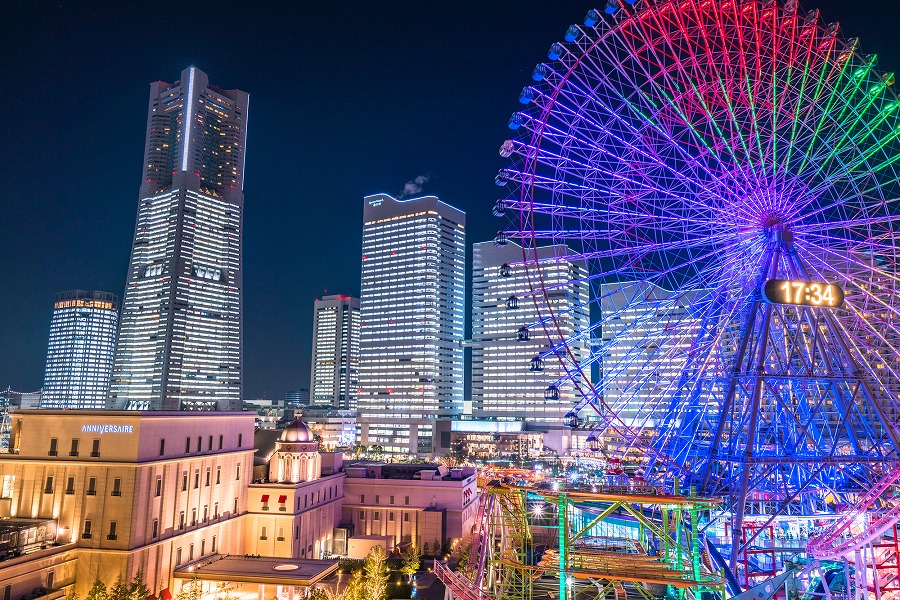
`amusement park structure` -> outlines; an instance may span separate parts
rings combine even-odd
[[[547,61],[537,65],[508,126],[518,133],[499,150],[510,162],[495,178],[504,191],[493,213],[508,220],[494,243],[520,242],[523,259],[500,267],[499,277],[525,272],[532,290],[511,307],[532,300],[539,317],[509,333],[520,340],[546,339],[545,349],[523,367],[539,372],[547,360],[558,360],[566,375],[547,382],[548,399],[571,385],[582,399],[564,416],[569,426],[584,430],[592,459],[606,466],[637,460],[642,492],[619,500],[600,481],[596,491],[507,484],[485,490],[483,531],[466,574],[471,592],[495,598],[526,598],[549,574],[572,597],[564,582],[591,582],[597,595],[659,595],[653,584],[688,595],[724,594],[724,583],[750,588],[793,569],[810,596],[900,597],[897,532],[900,478],[900,311],[896,229],[900,196],[900,99],[893,89],[894,75],[879,71],[877,58],[792,0],[608,0],[551,46]],[[588,310],[592,323],[583,330],[567,333],[547,299],[577,282],[591,288]],[[566,260],[579,265],[568,284],[545,282],[536,249],[549,243],[569,248]],[[556,543],[537,544],[528,506],[537,500],[555,507]],[[604,518],[627,513],[633,521],[613,527],[627,543],[593,530]],[[587,358],[568,350],[587,341],[592,351]],[[616,563],[627,554],[634,572]]]

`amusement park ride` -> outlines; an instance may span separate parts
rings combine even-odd
[[[501,155],[511,160],[495,179],[506,191],[493,210],[510,221],[494,243],[521,242],[522,261],[501,267],[498,277],[525,272],[532,290],[507,307],[531,301],[541,317],[510,333],[520,339],[546,338],[546,350],[530,362],[534,372],[547,360],[559,360],[566,375],[548,383],[548,397],[571,385],[584,397],[565,417],[569,426],[588,430],[586,451],[606,472],[589,483],[520,481],[501,477],[485,485],[469,561],[458,573],[436,566],[450,593],[470,600],[551,598],[706,597],[900,598],[900,427],[900,313],[895,222],[900,219],[900,100],[893,89],[894,76],[878,72],[876,56],[861,53],[858,39],[844,40],[837,24],[822,24],[817,11],[804,12],[794,0],[609,0],[554,43],[518,99],[526,107],[508,120],[517,137],[502,144]],[[592,288],[590,306],[569,308],[553,301],[567,286],[545,284],[535,248],[548,243],[567,245],[578,276]],[[591,328],[571,334],[560,324],[563,310],[589,310]],[[640,460],[640,477],[629,477],[616,466],[627,460]],[[567,348],[589,339],[591,356],[580,360]]]

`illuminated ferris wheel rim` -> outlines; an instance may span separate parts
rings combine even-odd
[[[501,232],[525,240],[569,238],[576,236],[608,235],[612,233],[593,230],[563,232],[540,230],[535,226],[534,218],[535,214],[557,210],[561,207],[535,202],[535,187],[541,178],[535,172],[541,142],[549,126],[549,117],[557,106],[559,95],[579,68],[586,57],[623,27],[647,13],[661,14],[686,7],[695,9],[712,6],[729,7],[740,5],[746,8],[764,6],[765,10],[773,10],[778,3],[755,0],[736,1],[698,0],[647,2],[627,2],[636,5],[633,13],[627,11],[616,0],[612,0],[608,6],[623,8],[619,11],[607,10],[623,15],[613,24],[601,28],[599,35],[592,39],[577,26],[572,26],[567,32],[567,41],[572,42],[588,37],[589,43],[576,46],[578,53],[557,43],[551,48],[550,57],[563,64],[564,72],[552,86],[550,93],[545,93],[534,87],[526,87],[520,96],[522,103],[531,103],[538,97],[546,97],[546,102],[537,117],[529,117],[522,113],[515,113],[510,120],[510,128],[517,128],[526,120],[537,123],[530,137],[531,152],[527,153],[520,183],[520,201],[504,199],[497,202],[501,212],[506,208],[518,208],[522,217],[521,229],[517,232]],[[759,235],[763,229],[782,223],[789,225],[797,232],[822,227],[822,223],[808,224],[798,222],[796,211],[793,215],[765,214],[754,223],[742,223],[743,227],[734,227],[731,233]],[[856,42],[846,43],[837,37],[837,25],[831,25],[827,30],[829,37],[827,47],[841,45],[840,58],[856,54]],[[543,81],[553,71],[545,62],[536,66],[534,80]],[[501,149],[501,155],[507,157],[513,154],[517,144],[523,145],[522,140],[507,140]],[[586,26],[606,24],[597,10],[591,10],[586,19]],[[803,26],[825,31],[817,23],[817,11],[801,18],[805,21]],[[509,170],[502,170],[498,178],[498,185],[510,179]],[[817,190],[805,190],[810,197],[803,205],[815,199]],[[521,264],[533,263],[538,272],[540,267],[525,255]],[[688,96],[692,91],[685,89],[678,91],[678,96]],[[718,219],[709,221],[719,227],[727,223]],[[660,104],[657,111],[669,110],[667,105]],[[896,102],[896,97],[886,84],[886,90]],[[883,81],[894,80],[892,76],[878,78]],[[843,223],[832,223],[832,227],[841,227]],[[676,199],[683,201],[689,200],[683,196]],[[779,192],[796,192],[790,189]],[[875,61],[867,58],[870,65]],[[720,239],[727,237],[724,233]]]
[[[563,207],[535,202],[535,184],[541,178],[535,173],[542,141],[548,126],[549,116],[557,106],[560,93],[586,57],[625,25],[648,13],[663,13],[685,8],[696,9],[717,5],[721,7],[761,7],[765,10],[773,10],[778,3],[755,0],[718,2],[714,0],[696,0],[652,2],[628,2],[636,5],[632,13],[615,0],[610,2],[608,12],[616,12],[621,16],[611,25],[602,20],[600,13],[595,10],[589,11],[585,27],[595,26],[600,28],[599,35],[592,39],[575,25],[567,31],[567,42],[579,41],[576,46],[580,53],[575,53],[559,44],[552,45],[550,56],[568,67],[564,74],[552,85],[550,94],[535,91],[535,87],[524,88],[522,96],[530,102],[538,95],[544,95],[549,99],[537,118],[530,119],[539,125],[532,130],[530,138],[531,152],[526,155],[520,186],[520,200],[516,202],[508,199],[498,201],[501,211],[508,207],[520,209],[520,230],[516,232],[501,232],[507,237],[515,236],[536,245],[538,239],[561,241],[577,238],[609,236],[615,232],[598,230],[568,231],[541,230],[535,226],[535,215],[544,211],[558,210]],[[796,222],[796,215],[766,214],[755,223],[745,223],[713,237],[712,244],[724,245],[729,237],[749,237],[764,237],[766,229],[784,223],[800,234],[813,229],[821,230],[824,224]],[[837,37],[837,26],[832,25],[827,30],[829,43],[819,47],[841,45],[841,57],[855,52],[856,42],[847,45]],[[514,266],[528,266],[535,271],[540,282],[540,267],[538,261],[528,258],[528,244],[523,244],[523,261]],[[576,254],[575,258],[588,260],[617,253],[624,255],[630,248],[600,252]],[[508,140],[503,146],[500,153],[505,156],[513,155],[515,144],[522,144],[521,140]],[[535,80],[544,80],[551,69],[543,62],[535,70]],[[812,27],[820,31],[826,31],[817,25],[817,13],[804,17],[804,27]],[[676,240],[667,250],[690,244],[692,240]],[[510,121],[518,126],[525,120],[522,113],[516,113]],[[699,244],[711,244],[710,235],[700,235],[695,241]],[[719,228],[728,223],[719,218],[709,222]],[[504,184],[509,178],[509,171],[504,169],[499,176]],[[889,224],[896,217],[889,215],[882,220]],[[827,227],[843,227],[845,223],[830,223]],[[589,38],[589,43],[581,44],[581,38]],[[538,286],[537,292],[543,291],[543,286]],[[679,94],[689,94],[686,89]],[[617,7],[623,10],[611,10]]]
[[[532,107],[512,116],[509,127],[529,132],[502,145],[501,156],[518,158],[518,163],[498,173],[497,185],[517,184],[519,195],[498,200],[494,213],[519,212],[519,228],[498,233],[498,243],[517,238],[522,241],[523,261],[504,266],[528,271],[532,301],[545,307],[539,321],[522,325],[521,330],[541,329],[552,343],[537,359],[559,356],[569,378],[549,383],[548,393],[566,383],[590,389],[596,402],[603,405],[604,381],[595,389],[589,366],[603,357],[604,343],[582,364],[567,352],[566,342],[595,334],[606,319],[605,315],[587,332],[562,332],[546,294],[566,284],[546,285],[533,249],[543,242],[574,245],[569,259],[595,265],[611,261],[616,268],[589,271],[580,279],[599,286],[611,283],[636,287],[648,283],[671,292],[656,308],[675,305],[686,289],[710,291],[706,306],[731,299],[725,319],[736,319],[747,294],[759,289],[765,279],[759,265],[767,260],[765,246],[784,233],[798,240],[791,248],[809,268],[808,279],[848,285],[849,309],[858,318],[854,329],[838,322],[843,334],[857,335],[873,310],[900,316],[892,298],[879,303],[876,293],[896,284],[894,246],[898,175],[887,155],[897,147],[895,130],[897,98],[890,86],[893,78],[876,73],[874,57],[860,57],[857,42],[840,40],[837,25],[819,26],[817,12],[799,16],[795,5],[763,0],[662,0],[609,5],[618,9],[611,18],[590,10],[584,27],[574,26],[567,31],[566,44],[553,44],[549,57],[555,62],[538,64],[533,77],[538,83],[523,90],[519,100]],[[610,110],[594,97],[624,67],[609,61],[612,75],[606,75],[591,56],[622,36],[622,30],[667,15],[684,22],[682,12],[700,16],[709,12],[763,14],[791,22],[791,45],[805,39],[809,54],[819,60],[819,80],[834,86],[825,96],[801,86],[799,94],[774,96],[769,109],[796,102],[789,138],[777,128],[775,115],[767,131],[757,116],[752,92],[741,105],[725,92],[716,114],[704,101],[717,95],[716,81],[699,78],[696,87],[676,82],[673,93],[648,101],[639,124]],[[677,120],[692,103],[702,125],[717,127],[724,113],[736,130],[748,124],[751,136],[723,134],[706,145],[690,119]],[[687,71],[674,64],[634,86],[635,95],[662,89],[658,82]],[[642,217],[645,247],[638,250],[624,232]],[[870,87],[856,105],[837,92],[862,90],[861,82]],[[653,253],[677,257],[643,266],[639,261]],[[778,145],[785,139],[811,151],[782,152]],[[742,79],[731,73],[717,82],[723,89]],[[686,267],[689,273],[675,286],[671,275]],[[696,136],[678,138],[673,122]],[[739,161],[741,144],[756,164]],[[858,113],[853,121],[841,120],[847,107]],[[860,356],[867,348],[855,338],[852,349]],[[884,107],[874,115],[866,113],[876,100]],[[659,149],[671,151],[665,158],[649,159]],[[648,166],[657,170],[653,180],[640,170]],[[860,272],[869,278],[863,287],[854,279]],[[773,55],[772,82],[781,58]],[[610,123],[620,125],[619,137],[611,135]],[[614,170],[616,161],[638,165]],[[745,122],[735,117],[735,106],[744,111]],[[620,143],[611,151],[603,145],[611,139]],[[586,141],[576,137],[594,126]],[[653,237],[675,231],[670,240]],[[603,295],[597,293],[591,301],[598,306]],[[706,37],[699,19],[694,28]],[[658,210],[675,205],[680,212]],[[893,344],[885,335],[877,343]],[[639,388],[647,381],[632,381]]]

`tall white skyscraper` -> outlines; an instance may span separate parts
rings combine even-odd
[[[181,80],[173,84],[158,82],[151,84],[142,180],[136,226],[113,375],[110,405],[116,408],[176,410],[241,410],[242,388],[242,255],[243,179],[249,94],[238,90],[222,90],[209,84],[207,75],[193,66],[181,72]]]
[[[569,348],[576,360],[581,361],[589,356],[589,294],[583,265],[564,258],[570,253],[565,245],[543,246],[529,253],[531,277],[535,277],[535,257],[539,264],[542,282],[548,289],[549,303],[541,293],[532,294],[523,261],[523,247],[511,242],[497,247],[492,241],[473,244],[472,351],[472,390],[473,416],[523,419],[540,423],[562,422],[564,416],[582,396],[581,392],[565,380],[563,369],[554,355],[546,357],[542,371],[531,371],[531,360],[549,350],[549,342],[540,327],[533,327],[528,342],[516,341],[519,327],[535,324],[552,311],[560,328],[555,334],[574,339]]]
[[[312,360],[310,393],[312,404],[329,404],[342,409],[355,409],[357,405],[358,388],[359,346],[359,315],[360,303],[359,299],[344,295],[331,295],[315,300],[314,307]]]
[[[41,408],[84,409],[105,408],[109,397],[109,388],[116,342],[118,319],[118,297],[108,292],[77,290],[57,293],[53,307],[44,382],[40,404]]]
[[[384,193],[365,197],[362,259],[359,398],[358,403],[361,444],[382,446],[386,452],[422,454],[433,452],[433,424],[435,419],[452,417],[461,414],[464,390],[463,340],[465,299],[465,213],[431,196],[398,200]]]

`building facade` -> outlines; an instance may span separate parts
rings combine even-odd
[[[115,351],[118,322],[118,297],[108,292],[75,290],[57,294],[54,301],[41,402],[42,408],[106,408],[109,396],[109,389]]]
[[[358,403],[361,443],[370,446],[378,445],[390,453],[428,454],[433,451],[433,424],[436,419],[452,418],[462,412],[464,385],[463,349],[465,293],[465,213],[431,196],[398,200],[384,193],[365,197],[362,257],[359,396]]]
[[[239,90],[221,90],[209,84],[206,73],[190,66],[175,84],[156,82],[151,85],[143,170],[136,225],[112,380],[110,405],[115,408],[169,410],[240,410],[242,383],[242,257],[243,181],[249,95]]]
[[[268,461],[268,473],[265,481],[251,484],[248,492],[249,514],[245,520],[247,553],[265,556],[308,559],[322,559],[332,554],[334,529],[340,523],[344,473],[323,474],[318,446],[310,429],[302,421],[297,421],[283,430]]]
[[[342,525],[353,530],[355,539],[376,536],[389,540],[388,551],[400,544],[413,543],[422,549],[427,542],[431,550],[435,541],[442,545],[447,541],[460,539],[471,532],[477,507],[477,482],[474,467],[447,470],[436,465],[410,465],[373,463],[352,465],[345,468],[343,512]]]
[[[286,408],[295,408],[307,406],[310,404],[310,393],[309,389],[303,388],[299,390],[293,390],[286,392],[284,404]]]
[[[191,417],[175,412],[25,410],[14,413],[9,454],[0,455],[0,518],[52,521],[59,556],[47,555],[41,582],[47,589],[74,584],[77,596],[84,597],[95,578],[111,583],[119,575],[130,581],[141,570],[150,590],[156,594],[170,588],[174,568],[204,556],[242,552],[244,546],[242,517],[246,512],[246,489],[251,475],[253,451],[253,416],[234,412]],[[0,561],[0,581],[16,565]],[[74,552],[74,565],[64,557],[67,552]]]
[[[310,393],[312,404],[326,404],[342,409],[355,410],[357,405],[359,357],[359,299],[343,295],[331,295],[315,300],[314,307],[312,357]]]
[[[513,242],[498,246],[491,242],[473,244],[472,348],[472,413],[474,417],[492,417],[544,423],[560,422],[572,406],[581,399],[583,391],[572,386],[559,360],[552,354],[545,358],[541,369],[532,369],[532,359],[548,352],[550,345],[539,323],[552,312],[559,330],[554,336],[573,340],[568,346],[571,358],[580,362],[588,358],[590,351],[589,293],[583,264],[568,259],[569,251],[563,244],[528,250],[526,271],[524,249]],[[535,279],[537,267],[546,292],[533,293],[528,281]],[[528,341],[516,339],[521,326],[532,326]]]

